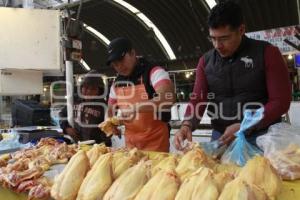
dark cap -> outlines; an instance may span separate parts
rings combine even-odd
[[[131,50],[132,49],[132,45],[130,40],[126,38],[120,37],[111,41],[107,48],[108,52],[108,56],[107,63],[105,64],[109,65],[113,61],[118,60],[125,56],[125,54]]]
[[[104,87],[104,83],[102,78],[100,76],[99,72],[96,71],[96,70],[92,70],[90,71],[86,74],[83,76],[83,80],[81,85],[84,86],[91,86],[100,87]]]

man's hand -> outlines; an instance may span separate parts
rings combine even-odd
[[[221,144],[224,144],[229,145],[235,138],[235,134],[240,128],[240,123],[237,123],[233,124],[227,127],[224,133],[219,139],[219,142],[220,140]]]
[[[80,138],[79,134],[76,129],[69,127],[65,129],[65,131],[68,135],[72,137],[75,142],[77,142],[81,139]]]
[[[192,132],[190,127],[192,126],[190,125],[182,125],[181,127],[176,133],[174,137],[174,141],[175,147],[177,150],[183,150],[182,144],[184,141],[186,139],[191,142],[192,140]]]

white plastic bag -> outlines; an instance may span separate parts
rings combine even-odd
[[[267,134],[258,137],[256,141],[258,146],[264,151],[264,156],[269,159],[273,166],[284,180],[294,180],[300,178],[300,127],[293,126],[289,124],[285,123],[279,123],[271,126],[268,130]]]

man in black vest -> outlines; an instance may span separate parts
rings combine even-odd
[[[180,129],[175,136],[174,142],[177,149],[182,149],[182,142],[186,139],[192,141],[192,132],[201,119],[206,108],[208,109],[208,115],[210,116],[213,130],[212,135],[212,140],[219,140],[224,144],[230,144],[235,137],[234,135],[239,129],[243,116],[243,112],[246,108],[251,109],[256,109],[260,107],[264,107],[264,117],[260,123],[247,132],[246,138],[249,142],[255,145],[257,136],[264,134],[269,126],[281,120],[281,115],[288,111],[291,99],[291,87],[289,81],[288,70],[286,65],[278,48],[266,42],[250,39],[245,36],[245,28],[242,11],[239,5],[231,1],[227,1],[217,5],[212,9],[208,20],[209,32],[209,36],[214,48],[203,55],[200,59],[197,67],[196,78],[193,93],[188,107],[185,114],[186,120],[184,120]]]

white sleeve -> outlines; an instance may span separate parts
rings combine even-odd
[[[114,84],[113,84],[110,89],[109,99],[108,100],[108,104],[111,104],[112,105],[116,103],[117,102],[117,98],[115,90]]]
[[[163,69],[162,67],[158,66],[155,67],[151,70],[150,75],[151,84],[155,90],[156,87],[157,89],[157,87],[167,83],[169,84],[171,82],[168,72]]]

